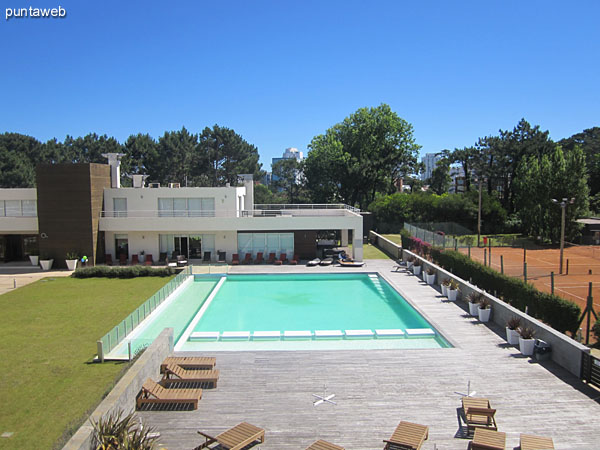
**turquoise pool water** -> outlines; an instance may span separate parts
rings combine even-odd
[[[408,348],[437,348],[450,346],[440,333],[393,288],[377,274],[284,274],[254,275],[198,276],[183,285],[179,291],[129,336],[133,351],[147,345],[166,327],[173,327],[177,351],[277,350]],[[116,351],[124,357],[128,352],[128,345],[125,341]],[[309,334],[302,337],[292,337],[288,334],[302,331]],[[256,332],[269,332],[270,336],[255,337]],[[357,330],[367,332],[365,336],[355,335]],[[333,330],[335,335],[318,335]],[[383,333],[395,330],[391,336]]]

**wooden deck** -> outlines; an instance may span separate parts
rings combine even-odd
[[[321,438],[351,450],[381,449],[401,420],[429,425],[429,437],[422,449],[467,449],[465,422],[459,419],[461,408],[461,393],[466,393],[468,380],[478,396],[488,398],[495,409],[498,430],[506,433],[507,450],[518,447],[520,433],[552,437],[556,449],[598,449],[596,418],[600,415],[600,406],[595,400],[600,394],[584,385],[575,377],[551,362],[535,363],[505,343],[504,330],[492,329],[467,315],[464,304],[441,301],[439,292],[405,271],[393,272],[393,261],[369,261],[364,268],[306,268],[302,266],[236,266],[231,272],[352,272],[378,271],[395,285],[456,347],[447,349],[409,350],[250,352],[204,352],[202,356],[215,356],[220,373],[219,388],[205,391],[196,411],[164,412],[140,412],[143,421],[161,432],[160,443],[171,450],[193,448],[201,443],[197,429],[215,435],[244,421],[266,429],[264,449],[302,449]],[[335,394],[336,405],[324,403],[314,407],[312,394]]]

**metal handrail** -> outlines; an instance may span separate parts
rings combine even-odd
[[[260,207],[250,210],[223,211],[209,210],[200,211],[180,210],[139,210],[117,211],[100,211],[100,218],[216,218],[257,217],[288,216],[309,216],[332,215],[331,211],[339,211],[341,215],[345,215],[347,211],[354,213],[360,213],[359,209],[346,205],[341,204],[335,205],[320,205],[316,204],[312,205],[280,205],[275,204],[271,205],[254,205]],[[319,214],[320,211],[329,211],[325,214]]]

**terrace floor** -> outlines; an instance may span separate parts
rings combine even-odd
[[[262,427],[267,431],[263,449],[303,449],[317,439],[324,439],[352,450],[383,448],[383,439],[388,439],[401,419],[428,425],[430,432],[423,449],[467,449],[470,441],[463,437],[459,419],[460,396],[457,392],[466,392],[468,381],[477,395],[489,398],[496,414],[499,430],[507,433],[507,450],[518,447],[520,432],[553,437],[556,449],[599,449],[597,419],[600,415],[599,392],[592,389],[552,362],[538,363],[520,355],[517,349],[506,344],[503,330],[487,326],[468,316],[465,303],[443,301],[438,291],[403,270],[393,271],[394,262],[390,260],[368,260],[364,268],[284,266],[240,266],[232,268],[231,273],[272,272],[378,271],[395,286],[455,347],[446,349],[408,350],[249,352],[206,352],[201,354],[216,356],[220,377],[217,389],[206,389],[197,411],[160,412],[146,411],[139,413],[145,423],[155,427],[161,434],[160,443],[170,449],[190,449],[203,442],[196,430],[215,435],[243,421]],[[335,394],[336,405],[325,403],[315,407],[312,394]]]

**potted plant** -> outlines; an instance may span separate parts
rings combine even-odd
[[[422,264],[420,260],[418,259],[416,259],[414,263],[412,268],[413,270],[413,274],[415,275],[419,275],[421,274]]]
[[[435,281],[435,271],[432,267],[428,267],[426,270],[426,281],[428,285],[433,285]]]
[[[39,262],[39,256],[37,252],[38,251],[31,251],[29,255],[29,257],[30,261],[33,266],[37,266]]]
[[[491,312],[491,304],[490,300],[486,297],[482,295],[482,297],[479,303],[478,310],[478,316],[480,321],[483,322],[488,322],[490,318]]]
[[[48,255],[44,254],[40,256],[40,260],[39,261],[41,268],[43,271],[47,271],[51,269],[53,263],[53,259],[50,259]]]
[[[511,345],[519,345],[519,333],[518,329],[519,329],[521,323],[521,319],[517,316],[513,316],[508,320],[506,324],[506,328],[507,342]]]
[[[469,307],[469,312],[471,316],[473,316],[477,317],[479,314],[479,305],[483,298],[483,296],[480,292],[474,291],[467,296],[467,300]]]
[[[524,326],[526,327],[520,327],[519,330],[520,337],[519,338],[519,348],[522,354],[526,356],[533,355],[535,342],[534,336],[536,331],[532,328]]]
[[[73,252],[68,252],[66,255],[66,263],[68,270],[73,271],[76,269],[78,260],[79,257],[78,257],[77,253]]]
[[[459,287],[458,283],[454,280],[450,280],[449,283],[447,292],[448,294],[448,300],[451,301],[456,301],[459,289]]]
[[[410,255],[407,259],[407,269],[411,269],[416,259],[414,256]]]
[[[448,296],[448,288],[450,284],[450,280],[446,278],[441,283],[441,287],[442,295],[444,296]]]

